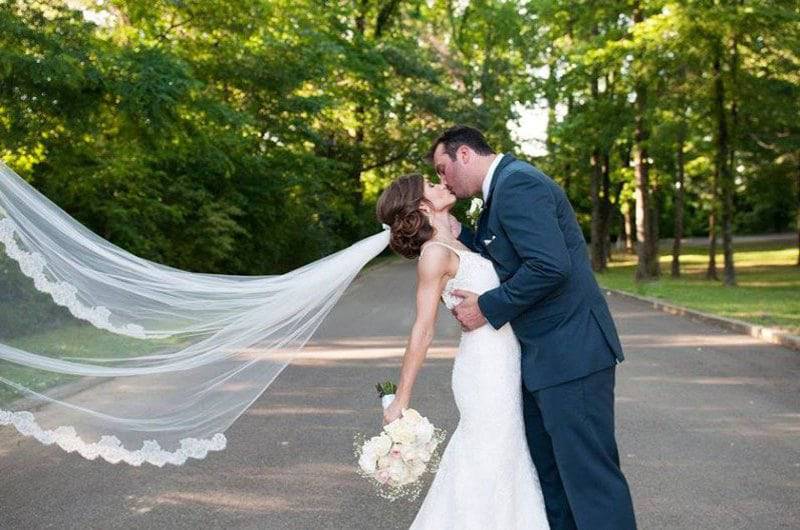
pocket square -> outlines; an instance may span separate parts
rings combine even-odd
[[[497,235],[493,235],[490,239],[484,239],[483,242],[485,246],[487,246],[489,245],[495,240],[496,236]]]

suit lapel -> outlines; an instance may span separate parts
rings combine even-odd
[[[482,213],[483,214],[487,213],[491,204],[494,194],[495,189],[502,173],[507,166],[516,160],[515,156],[508,154],[503,155],[503,156],[495,169],[490,186],[488,199],[485,204]]]
[[[483,243],[485,229],[485,225],[488,218],[487,209],[485,206],[478,219],[478,223],[477,228],[475,232],[476,245],[483,250],[485,250]]]
[[[485,246],[482,240],[487,239],[484,234],[486,233],[486,224],[488,223],[489,211],[494,195],[494,191],[497,185],[500,176],[503,170],[517,158],[509,154],[503,156],[495,169],[490,186],[488,199],[484,205],[479,217],[477,229],[475,233],[477,246],[485,251]]]

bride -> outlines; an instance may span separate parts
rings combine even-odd
[[[519,343],[509,323],[497,330],[488,324],[463,333],[453,367],[452,386],[460,420],[442,457],[438,472],[411,529],[471,528],[546,529],[548,525],[542,492],[526,441],[522,407]],[[418,258],[417,273],[416,316],[404,357],[395,399],[384,412],[384,422],[392,422],[410,405],[414,383],[434,335],[438,302],[440,297],[451,311],[461,301],[453,292],[462,289],[481,294],[500,285],[492,262],[466,248],[452,236],[450,211],[457,198],[442,184],[434,185],[416,173],[399,178],[382,193],[377,205],[377,218],[391,227],[390,248],[407,258]]]

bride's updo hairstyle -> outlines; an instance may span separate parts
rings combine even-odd
[[[411,259],[419,256],[422,245],[432,237],[434,231],[425,213],[418,209],[422,201],[427,201],[424,197],[424,177],[419,173],[405,175],[400,177],[384,190],[377,203],[376,212],[379,221],[390,226],[391,236],[389,245],[392,250],[405,257]]]

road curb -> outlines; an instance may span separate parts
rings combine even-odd
[[[671,304],[659,299],[651,298],[613,289],[604,288],[603,290],[616,296],[635,300],[649,304],[654,308],[663,312],[675,315],[687,317],[694,320],[714,325],[735,332],[751,336],[772,344],[779,345],[793,350],[800,351],[800,336],[794,335],[779,329],[752,324],[743,321],[702,312]]]

